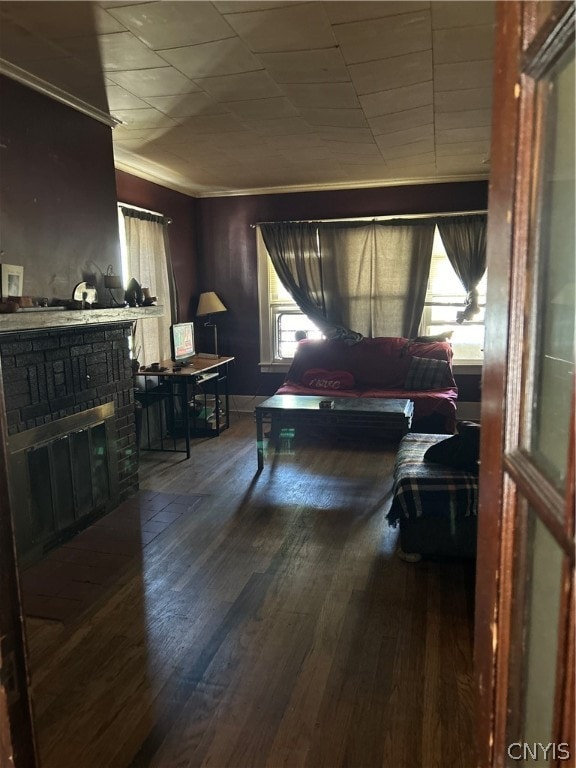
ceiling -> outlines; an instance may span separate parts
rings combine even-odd
[[[0,2],[0,71],[13,75],[23,70],[121,121],[113,130],[115,162],[123,170],[194,196],[339,188],[487,178],[489,170],[494,7],[492,2],[394,1],[278,2],[195,2]]]

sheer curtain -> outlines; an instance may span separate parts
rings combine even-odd
[[[435,224],[433,220],[416,219],[380,222],[288,222],[261,224],[261,232],[269,254],[280,279],[300,308],[327,336],[356,340],[362,336],[415,336],[423,309],[432,251]]]
[[[461,323],[472,318],[479,311],[477,286],[484,274],[486,267],[486,228],[487,218],[485,214],[445,218],[439,218],[437,224],[448,258],[467,293],[464,310],[457,313],[457,322]]]
[[[324,287],[327,304],[336,303],[344,325],[368,337],[385,336],[400,336],[409,338],[416,335],[424,304],[431,259],[435,224],[433,220],[413,220],[323,223],[319,225],[320,248],[324,261]]]
[[[135,278],[142,287],[149,287],[151,296],[157,296],[159,305],[163,306],[165,310],[163,316],[137,320],[133,341],[133,354],[141,363],[146,365],[170,358],[170,347],[169,330],[172,320],[172,305],[169,275],[171,271],[167,241],[167,222],[166,218],[127,208],[122,208],[125,224],[128,270],[129,276]]]

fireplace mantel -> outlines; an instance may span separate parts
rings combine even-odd
[[[21,310],[10,314],[0,314],[0,333],[13,333],[18,331],[37,330],[106,324],[126,321],[131,322],[143,318],[157,317],[164,315],[164,306],[151,306],[135,308],[128,307],[82,310],[51,309],[28,311]]]

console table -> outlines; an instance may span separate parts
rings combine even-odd
[[[410,399],[358,398],[335,397],[331,408],[320,408],[320,402],[326,401],[325,397],[302,395],[275,395],[255,407],[257,438],[258,470],[262,470],[264,463],[263,424],[264,419],[270,423],[272,432],[283,426],[293,426],[298,424],[363,428],[377,428],[382,436],[399,438],[407,433],[411,426],[414,404]]]
[[[228,365],[235,357],[203,358],[199,356],[193,359],[193,363],[182,367],[169,360],[160,362],[158,369],[142,367],[135,375],[144,379],[144,388],[136,391],[135,396],[144,408],[147,427],[147,441],[141,450],[150,450],[186,453],[186,458],[190,458],[190,436],[216,437],[229,426],[229,406]],[[159,434],[155,441],[151,441],[150,414],[153,409],[158,418]],[[185,448],[179,448],[179,441],[184,438]]]

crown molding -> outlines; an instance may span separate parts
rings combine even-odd
[[[412,177],[388,178],[375,181],[368,181],[344,182],[320,184],[307,184],[261,188],[257,187],[232,190],[228,189],[205,189],[193,188],[171,178],[170,172],[157,165],[154,169],[148,168],[143,168],[135,157],[128,151],[115,146],[114,151],[116,168],[127,173],[194,198],[204,198],[242,196],[282,194],[309,192],[335,191],[416,185],[424,185],[461,182],[486,181],[490,178],[488,171],[478,174],[447,175],[432,177]]]
[[[0,73],[38,92],[70,107],[110,127],[114,127],[122,122],[108,113],[86,102],[81,99],[4,59],[0,58]]]

